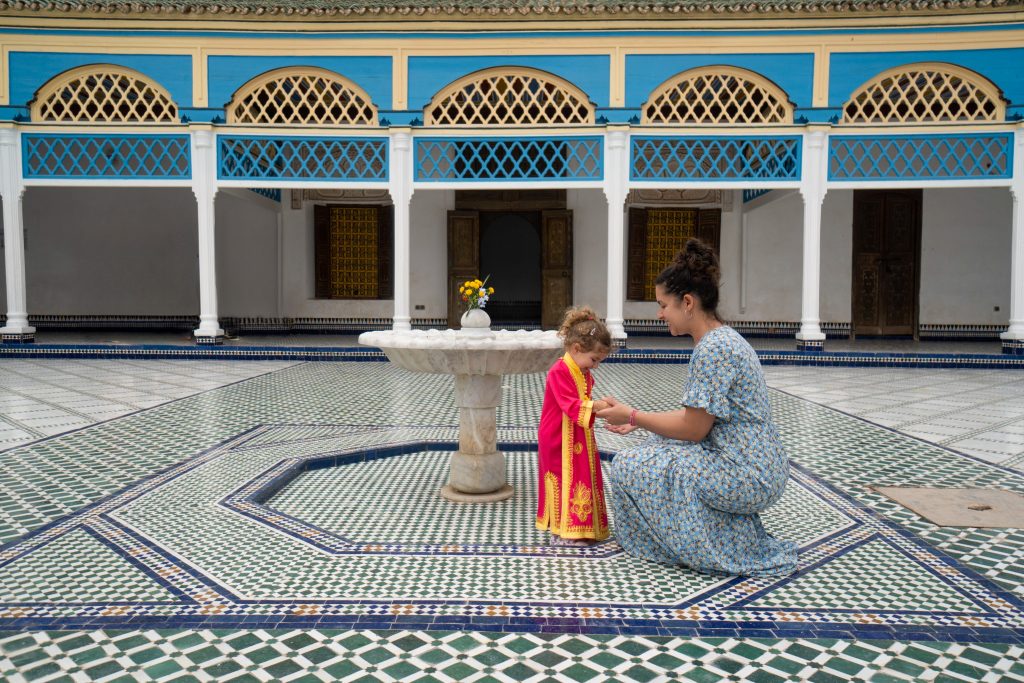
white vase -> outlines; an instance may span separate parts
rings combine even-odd
[[[461,332],[468,335],[479,336],[485,336],[490,334],[490,318],[486,311],[480,308],[473,308],[462,314],[461,321]]]

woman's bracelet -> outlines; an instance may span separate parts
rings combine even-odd
[[[632,409],[632,410],[629,417],[629,425],[632,426],[636,426],[636,421],[637,409]]]

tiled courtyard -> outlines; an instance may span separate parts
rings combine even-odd
[[[718,578],[632,559],[613,540],[590,548],[550,547],[533,527],[535,465],[531,446],[543,389],[541,375],[506,377],[497,424],[515,496],[501,503],[475,506],[447,502],[437,496],[457,434],[451,377],[412,374],[382,362],[47,360],[0,360],[0,473],[0,679],[16,681],[493,680],[877,680],[1024,680],[1024,530],[936,527],[871,490],[873,485],[999,488],[1024,493],[1024,371],[766,366],[775,416],[795,467],[785,498],[764,516],[770,531],[801,543],[800,571],[787,579]],[[674,408],[687,367],[679,364],[608,363],[597,371],[598,388],[651,410]],[[599,446],[609,454],[632,440],[599,431]]]

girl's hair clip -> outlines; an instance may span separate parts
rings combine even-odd
[[[592,336],[595,334],[596,330],[596,325],[590,330],[589,335]]]

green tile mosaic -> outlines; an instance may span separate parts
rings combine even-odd
[[[454,440],[456,419],[449,378],[406,373],[383,363],[306,363],[2,453],[0,519],[0,567],[0,618],[16,630],[0,634],[0,678],[15,680],[154,679],[163,680],[602,680],[1024,680],[1020,643],[946,642],[962,631],[965,641],[985,640],[971,630],[986,626],[1021,635],[1020,609],[955,565],[956,560],[1022,596],[1023,531],[938,529],[866,488],[873,484],[1023,487],[1022,476],[784,393],[773,393],[773,407],[787,448],[799,468],[783,501],[764,516],[770,531],[803,543],[805,575],[773,586],[769,580],[730,582],[631,560],[614,545],[549,554],[532,528],[533,453],[513,450],[508,469],[518,494],[501,509],[451,511],[433,493],[444,479],[447,453],[432,450],[305,474],[269,502],[271,510],[369,546],[360,552],[333,554],[279,527],[229,507],[228,499],[278,463],[385,444]],[[16,625],[25,614],[14,599],[48,604],[53,619],[84,618],[102,624],[101,612],[115,602],[157,617],[266,615],[382,617],[394,630],[364,630],[352,622],[340,629],[236,630],[186,630],[180,622],[165,630],[20,631]],[[540,620],[533,626],[571,632],[611,620],[665,629],[669,623],[736,624],[767,616],[777,625],[890,623],[908,639],[798,637],[781,629],[777,638],[580,633],[536,633],[528,621],[507,621],[523,613]],[[597,393],[614,393],[645,409],[674,408],[686,366],[617,364],[600,368]],[[504,378],[499,440],[530,442],[539,412],[541,375]],[[392,544],[487,544],[540,551],[425,555],[390,551]],[[405,629],[387,619],[428,615],[439,628],[459,629],[442,618],[484,618],[469,631]],[[44,534],[11,544],[30,531],[114,494],[82,516],[66,518]],[[953,559],[952,571],[925,545],[917,545],[881,520],[890,520]],[[615,450],[624,440],[602,432],[597,436],[603,450]],[[188,596],[184,603],[171,595],[152,575]],[[111,545],[104,545],[75,524],[84,522]],[[486,633],[490,618],[513,633]],[[837,491],[867,508],[851,506]]]
[[[878,540],[866,543],[816,569],[808,571],[785,585],[766,594],[751,603],[752,607],[803,608],[811,604],[830,609],[848,609],[872,611],[972,612],[979,610],[979,606],[938,578],[922,570],[918,564],[884,541]]]
[[[119,601],[130,602],[180,602],[176,596],[87,532],[80,528],[69,532],[25,556],[16,558],[0,566],[0,598],[5,603],[36,602],[79,603]]]
[[[1020,648],[998,645],[964,647],[953,643],[902,644],[883,641],[846,642],[828,639],[796,640],[709,638],[692,648],[693,640],[667,637],[573,636],[554,634],[499,634],[493,633],[360,631],[358,639],[329,632],[306,632],[313,642],[297,646],[289,643],[291,631],[252,631],[250,642],[225,642],[210,631],[198,631],[199,644],[175,652],[157,630],[138,633],[159,656],[142,668],[123,665],[140,646],[126,644],[124,634],[116,631],[85,631],[87,644],[78,647],[104,653],[91,670],[113,677],[125,672],[131,681],[142,675],[158,681],[183,680],[183,674],[200,681],[281,680],[350,681],[359,680],[468,681],[489,680],[691,680],[792,681],[821,680],[916,681],[921,679],[951,681],[1020,681]],[[60,632],[36,632],[30,641],[13,645],[0,633],[0,674],[9,673],[12,656],[58,647],[72,635]],[[64,658],[20,670],[10,680],[72,680],[71,671],[89,671]],[[220,655],[192,666],[190,655],[213,646]]]

